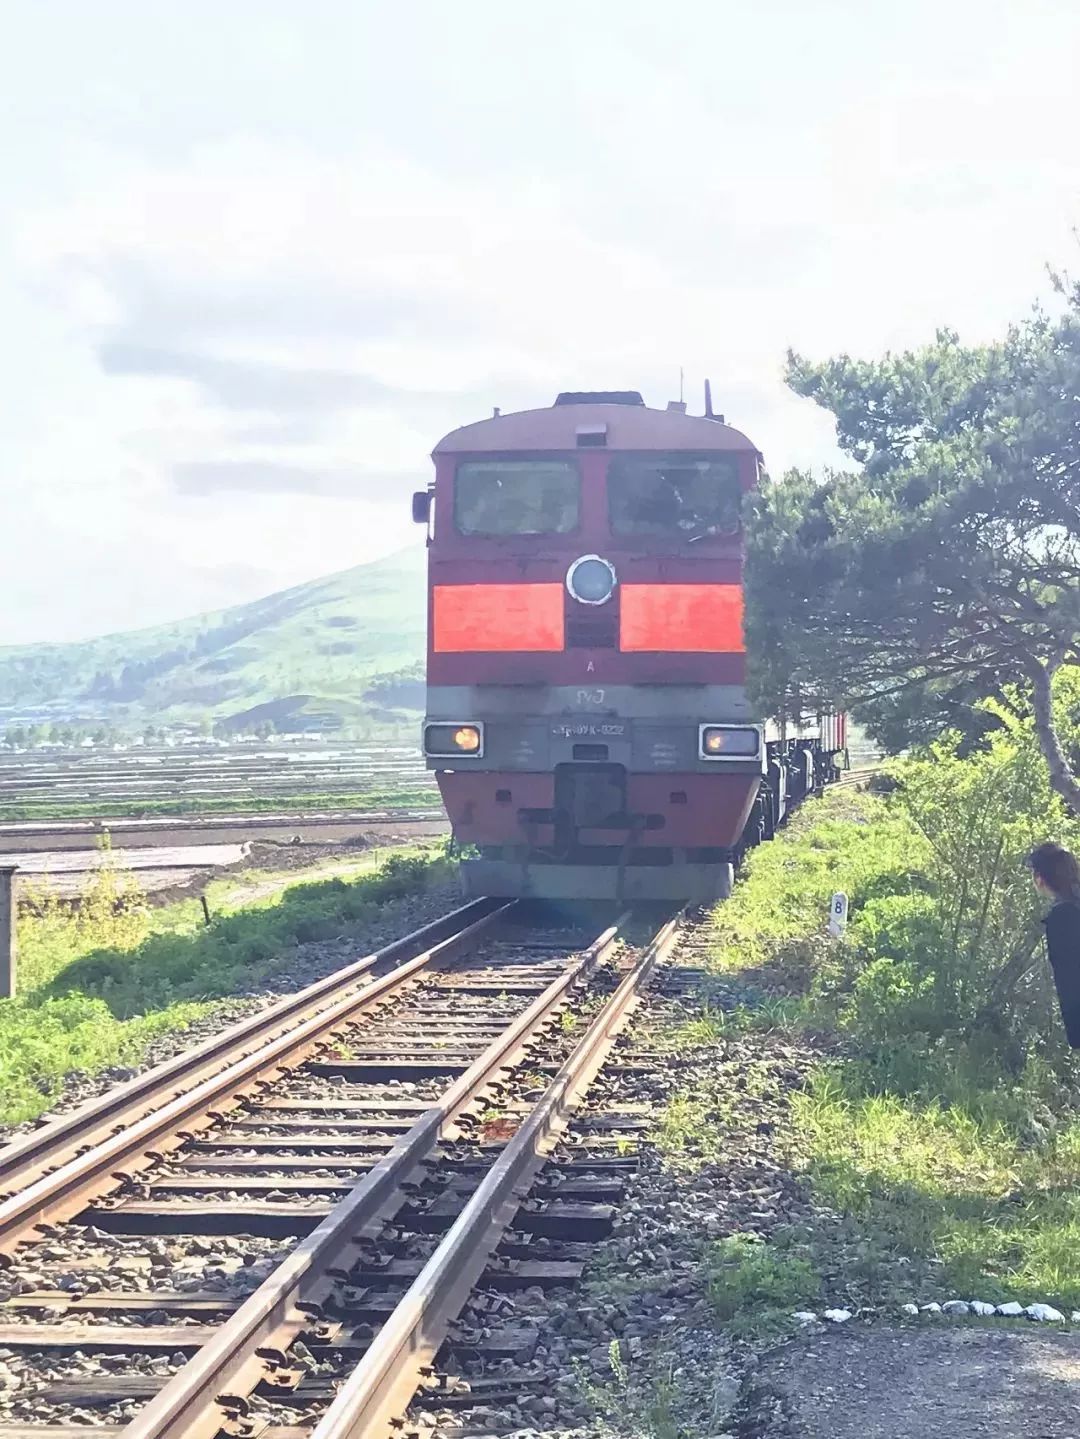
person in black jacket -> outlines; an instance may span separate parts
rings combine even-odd
[[[1068,1042],[1071,1048],[1080,1050],[1080,867],[1071,851],[1051,842],[1042,844],[1032,851],[1030,861],[1036,888],[1054,902],[1045,920],[1047,950]]]

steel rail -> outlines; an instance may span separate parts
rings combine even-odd
[[[318,1322],[319,1306],[348,1268],[347,1246],[378,1235],[384,1222],[404,1203],[403,1185],[419,1174],[440,1140],[451,1136],[461,1114],[502,1071],[519,1062],[531,1042],[564,1008],[575,985],[611,954],[629,915],[625,913],[517,1017],[295,1249],[123,1430],[123,1439],[209,1439],[220,1432],[228,1405],[239,1406],[274,1364],[285,1365],[287,1345]]]
[[[363,987],[346,992],[334,1002],[274,1034],[236,1060],[225,1061],[206,1078],[137,1119],[0,1202],[0,1255],[9,1255],[22,1243],[34,1236],[38,1224],[69,1219],[93,1199],[126,1182],[133,1173],[160,1162],[162,1154],[185,1143],[195,1131],[217,1124],[223,1112],[240,1104],[253,1087],[297,1065],[359,1015],[388,1001],[399,989],[427,969],[450,960],[514,906],[513,900],[495,908]]]
[[[49,1167],[55,1167],[145,1115],[153,1105],[164,1104],[221,1068],[227,1054],[243,1055],[245,1044],[265,1044],[271,1037],[293,1026],[321,1003],[327,1004],[367,975],[438,943],[492,910],[494,902],[483,899],[461,907],[271,1005],[200,1044],[19,1137],[0,1150],[0,1185],[6,1194],[27,1186]]]
[[[603,1064],[615,1038],[657,962],[668,953],[676,937],[681,915],[667,921],[600,1011],[533,1111],[519,1128],[413,1284],[394,1309],[312,1433],[311,1439],[383,1439],[400,1432],[399,1420],[436,1355],[451,1322],[458,1315],[569,1118]]]

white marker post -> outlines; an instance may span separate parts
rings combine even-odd
[[[828,926],[829,933],[835,937],[841,937],[846,930],[848,914],[848,897],[842,891],[833,895],[830,904],[830,914]]]
[[[14,997],[16,992],[16,902],[14,888],[14,879],[18,866],[0,866],[0,998]]]

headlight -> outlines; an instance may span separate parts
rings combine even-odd
[[[611,598],[616,584],[616,574],[612,564],[598,555],[585,555],[574,561],[567,572],[566,583],[570,595],[581,604],[602,605]]]
[[[761,736],[758,728],[702,724],[699,729],[699,756],[704,759],[757,758],[760,752]]]
[[[481,757],[483,753],[483,726],[479,723],[441,723],[426,723],[424,733],[424,749],[426,755],[436,757]]]

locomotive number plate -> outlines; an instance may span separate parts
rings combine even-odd
[[[594,720],[581,720],[555,724],[552,729],[553,737],[566,739],[587,738],[609,739],[623,737],[627,731],[625,723]]]

